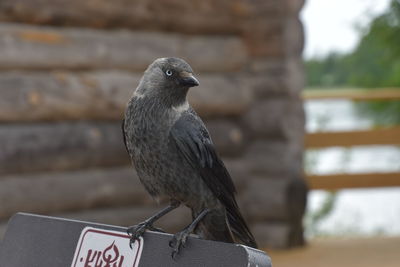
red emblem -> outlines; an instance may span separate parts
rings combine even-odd
[[[130,236],[120,232],[97,229],[91,227],[87,227],[82,232],[76,248],[74,258],[71,267],[137,267],[139,262],[143,246],[143,238],[133,244],[133,248],[129,248],[129,242]]]

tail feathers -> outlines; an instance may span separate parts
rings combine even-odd
[[[237,208],[230,208],[232,209],[214,210],[208,213],[202,220],[199,224],[195,231],[196,234],[205,239],[230,243],[234,243],[236,238],[246,245],[257,249],[257,244],[254,237],[250,231],[244,219]],[[192,215],[195,216],[195,213]]]
[[[225,212],[221,213],[220,211],[213,210],[206,215],[199,224],[194,232],[204,239],[210,240],[219,241],[230,243],[234,243],[234,239],[231,231],[227,223],[226,218]]]
[[[255,248],[259,247],[258,246],[255,240],[255,239],[246,223],[237,206],[236,207],[230,206],[232,207],[227,208],[227,218],[229,226],[235,237],[236,237],[240,240],[246,245]]]

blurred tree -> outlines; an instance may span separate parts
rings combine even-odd
[[[345,60],[345,55],[343,55],[333,52],[326,57],[321,59],[312,59],[305,62],[306,67],[307,79],[308,86],[321,87],[344,86],[347,81],[347,76],[346,65],[341,62]]]
[[[362,37],[355,51],[343,57],[345,62],[340,62],[347,64],[353,68],[349,75],[347,82],[350,85],[365,87],[377,87],[400,86],[400,0],[393,0],[391,4],[391,8],[383,14],[375,18],[371,23],[367,32]]]
[[[390,7],[385,13],[374,18],[366,29],[361,30],[361,38],[359,43],[353,52],[346,54],[333,53],[323,58],[307,60],[305,63],[307,79],[307,85],[311,87],[360,87],[372,89],[386,87],[396,87],[400,88],[400,0],[392,0]],[[357,106],[361,114],[372,117],[377,124],[382,125],[400,123],[400,102],[386,102],[362,103]]]
[[[325,196],[321,204],[317,209],[312,212],[307,213],[306,218],[305,216],[305,221],[307,232],[307,234],[311,237],[324,235],[324,233],[320,228],[320,224],[331,214],[335,207],[335,205],[337,201],[337,196],[338,198],[337,192],[333,191],[327,191]]]

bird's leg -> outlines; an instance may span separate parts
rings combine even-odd
[[[187,241],[187,237],[192,233],[200,221],[207,215],[210,210],[206,208],[206,209],[202,210],[200,214],[186,227],[181,231],[175,234],[173,238],[169,243],[169,247],[173,248],[172,257],[174,260],[179,251],[182,246],[185,247],[186,241]]]
[[[174,200],[170,202],[170,205],[160,211],[146,220],[136,225],[129,227],[128,226],[127,232],[131,237],[130,242],[130,246],[132,249],[132,244],[142,236],[146,229],[152,230],[153,231],[164,232],[162,229],[154,227],[153,224],[156,221],[171,211],[179,207],[180,203],[181,202],[175,201]]]

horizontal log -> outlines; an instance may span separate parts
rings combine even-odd
[[[301,55],[304,47],[305,40],[305,36],[302,21],[295,12],[295,16],[290,17],[286,20],[285,29],[285,39],[284,43],[285,43],[287,47],[286,52],[286,56],[288,57],[292,56],[296,58],[299,62],[299,66],[294,68],[299,68],[299,70],[293,70],[296,72],[300,71],[299,75],[303,83],[297,84],[298,90],[302,89],[305,83],[303,71],[304,70],[303,63]]]
[[[284,140],[295,140],[300,143],[303,139],[304,131],[304,119],[303,102],[298,97],[281,97],[283,96],[273,97],[269,96],[267,99],[255,102],[243,116],[243,123],[246,125],[253,137],[270,138],[274,138]]]
[[[305,136],[305,148],[321,148],[337,146],[343,146],[348,147],[352,146],[369,145],[396,145],[400,144],[400,126],[395,126],[386,128],[369,130],[348,131],[342,132],[324,132],[310,133]]]
[[[349,188],[359,188],[382,187],[393,187],[400,186],[400,172],[391,172],[389,173],[361,173],[343,174],[321,175],[307,175],[306,179],[311,189],[334,190],[337,190]]]
[[[9,124],[4,124],[0,126],[0,174],[46,171],[69,170],[101,166],[114,166],[124,164],[129,164],[130,160],[123,143],[123,140],[120,122],[77,122],[73,123],[35,124],[23,124],[19,125]]]
[[[301,145],[298,140],[296,140],[289,142],[270,138],[270,140],[260,140],[253,142],[246,148],[246,152],[240,160],[245,166],[249,173],[256,176],[265,177],[276,179],[282,179],[299,178],[303,176],[302,156],[303,150]]]
[[[288,0],[290,1],[285,1],[286,5],[286,6],[289,10],[291,12],[294,14],[296,14],[303,8],[305,1],[306,0]]]
[[[247,87],[246,83],[241,80],[240,77],[228,75],[225,76],[221,75],[204,75],[204,79],[200,75],[200,86],[192,89],[189,92],[189,101],[191,104],[200,115],[207,116],[230,116],[234,115],[239,116],[245,112],[250,106],[254,100],[253,92]]]
[[[244,32],[243,36],[248,46],[250,55],[259,58],[270,58],[277,59],[284,61],[293,56],[300,60],[304,41],[304,34],[301,20],[298,17],[297,12],[284,17],[272,17],[268,20],[255,18],[248,26],[248,30]]]
[[[260,57],[253,60],[249,66],[249,69],[252,75],[247,79],[248,87],[252,88],[256,96],[263,99],[267,99],[281,97],[292,98],[293,101],[295,97],[299,102],[302,100],[300,94],[304,86],[304,69],[301,58],[297,55],[293,55],[291,56],[287,56],[284,60],[277,58],[272,59],[270,58],[264,58]],[[264,74],[268,73],[268,75]]]
[[[18,72],[6,72],[0,73],[0,121],[6,122],[51,120],[86,119],[121,119],[128,101],[139,81],[141,74],[120,71],[98,71],[81,73],[63,72],[28,72],[24,73]],[[201,86],[191,89],[189,94],[190,102],[199,114],[204,116],[227,115],[238,115],[245,111],[253,100],[252,91],[236,78],[224,75],[219,76],[215,75],[199,74]]]
[[[269,249],[286,249],[295,247],[304,246],[304,242],[305,244],[303,233],[302,224],[300,221],[299,225],[291,225],[290,223],[277,221],[273,222],[267,222],[260,222],[252,225],[252,230],[255,237],[260,247],[263,247]]]
[[[287,248],[289,239],[290,231],[290,227],[289,223],[282,221],[284,222],[272,222],[274,223],[263,222],[257,223],[252,226],[253,232],[259,245],[265,248],[271,248],[280,249]]]
[[[0,201],[2,204],[0,207],[0,219],[4,219],[9,217],[13,214],[20,211],[45,214],[58,213],[62,212],[87,209],[98,207],[117,206],[133,204],[140,205],[153,203],[153,201],[140,183],[133,168],[126,168],[122,169],[95,170],[65,173],[53,173],[19,176],[11,176],[3,177],[0,181]]]
[[[1,240],[2,240],[7,228],[7,222],[0,222],[0,248],[1,246]]]
[[[233,2],[229,0],[216,1],[208,0],[178,1],[174,0],[165,1],[151,0],[130,1],[122,0],[115,0],[111,2],[106,0],[97,0],[94,5],[93,2],[74,0],[1,0],[0,5],[0,21],[9,21],[44,24],[101,27],[127,27],[137,29],[146,29],[184,32],[189,33],[232,33],[246,30],[251,31],[249,27],[243,27],[244,23],[260,17],[264,19],[272,17],[279,18],[290,12],[298,12],[301,5],[293,5],[294,1],[254,1],[242,0]]]
[[[115,122],[67,122],[39,124],[6,124],[0,125],[0,175],[18,173],[26,173],[50,171],[54,171],[75,170],[84,168],[120,166],[130,164],[130,159],[126,151],[123,141],[121,126],[121,121]],[[235,125],[226,124],[228,132],[224,132],[212,123],[211,124],[210,130],[215,141],[218,153],[223,156],[236,155],[242,148],[243,142],[241,132]]]
[[[150,215],[159,209],[141,184],[133,167],[125,167],[121,168],[103,169],[68,172],[62,172],[1,176],[0,181],[0,221],[6,219],[16,212],[27,212],[58,215],[64,217],[108,223],[127,225]],[[248,176],[232,168],[231,173],[239,192],[243,192],[243,185],[240,181],[248,180]],[[183,214],[178,212],[179,217],[167,218],[165,222],[161,220],[161,225],[166,224],[169,228],[173,225],[181,225],[180,221],[187,222],[182,218]],[[241,195],[239,195],[238,203],[245,203]],[[121,208],[128,205],[130,208]],[[247,201],[253,196],[249,195]]]
[[[240,156],[243,151],[244,151],[247,141],[245,137],[244,130],[240,127],[239,123],[236,123],[233,121],[225,119],[215,119],[206,121],[206,126],[210,133],[211,137],[213,141],[216,146],[216,150],[224,155],[233,156]]]
[[[61,28],[41,27],[2,23],[0,27],[0,69],[53,69],[57,68],[68,69],[100,69],[115,68],[142,71],[158,57],[174,56],[186,59],[196,72],[203,71],[209,72],[218,71],[232,71],[241,69],[248,60],[246,47],[239,38],[232,36],[190,36],[151,32],[134,32],[126,30],[111,31],[71,28],[65,29]]]
[[[277,179],[255,178],[249,181],[246,189],[242,196],[242,209],[244,214],[248,217],[250,221],[260,221],[264,220],[294,222],[300,221],[304,213],[306,202],[307,188],[303,179]]]

